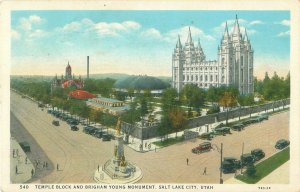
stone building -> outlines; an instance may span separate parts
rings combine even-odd
[[[220,44],[218,47],[218,60],[207,61],[199,39],[197,46],[194,44],[191,33],[191,30],[189,29],[187,41],[183,47],[179,36],[177,42],[177,43],[172,56],[172,85],[178,92],[181,91],[186,84],[195,84],[201,88],[207,89],[211,86],[219,87],[223,85],[226,86],[234,86],[238,88],[241,94],[246,94],[253,93],[254,89],[253,84],[253,50],[245,28],[244,34],[241,33],[237,16],[235,22],[231,35],[228,31],[227,22],[225,28]]]

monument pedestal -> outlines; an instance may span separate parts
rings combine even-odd
[[[114,149],[114,154],[113,158],[109,160],[103,165],[101,170],[96,170],[94,177],[94,180],[99,183],[134,183],[141,179],[142,178],[142,174],[141,169],[131,163],[125,159],[123,143],[123,135],[120,134],[120,127],[119,128],[118,134],[114,137],[116,138]],[[120,126],[120,122],[118,120],[118,125]]]

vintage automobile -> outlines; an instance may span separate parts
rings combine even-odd
[[[242,167],[243,166],[245,166],[251,164],[255,162],[253,156],[252,157],[251,153],[247,153],[242,155],[241,155],[240,159]]]
[[[241,131],[244,127],[244,125],[240,123],[236,124],[231,127],[232,130],[237,131]]]
[[[19,144],[21,148],[22,148],[25,153],[27,152],[31,152],[30,144],[28,142],[24,141],[25,142],[20,142]]]
[[[258,115],[258,118],[261,120],[259,121],[268,120],[268,118],[269,116],[265,114],[261,114],[263,115]]]
[[[241,168],[241,161],[233,157],[224,157],[223,159],[224,163],[225,161],[228,162],[233,165],[235,169],[237,169]]]
[[[98,138],[102,138],[102,135],[105,133],[100,129],[99,129],[95,131],[94,136]]]
[[[230,131],[230,127],[222,127],[220,128],[215,128],[213,132],[214,135],[224,135],[232,133]]]
[[[223,160],[221,169],[224,174],[229,173],[233,173],[237,170],[236,169],[234,165],[234,164],[231,163],[227,161],[224,161]]]
[[[58,126],[60,125],[59,121],[55,120],[53,120],[52,123],[53,125]]]
[[[198,144],[200,145],[192,149],[192,153],[198,154],[201,153],[210,151],[212,148],[212,146],[210,142],[204,142],[200,144]]]
[[[201,139],[211,140],[213,137],[213,133],[209,132],[208,133],[204,133],[199,136],[200,140]]]
[[[103,133],[102,136],[102,141],[110,141],[111,139],[111,135],[107,134],[108,133]]]
[[[255,161],[258,161],[265,157],[265,154],[262,149],[255,149],[251,151],[251,155],[252,155]]]
[[[288,146],[289,146],[290,142],[290,141],[283,139],[281,139],[277,141],[275,145],[275,148],[278,149],[282,149]]]
[[[79,129],[76,125],[72,125],[71,128],[72,131],[78,131]]]

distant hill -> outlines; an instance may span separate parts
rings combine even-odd
[[[104,74],[92,74],[88,75],[91,77],[89,78],[100,79],[104,79],[109,78],[118,80],[119,79],[125,78],[131,76],[127,74],[117,73],[106,73]],[[85,76],[81,76],[84,78],[86,78],[86,75],[83,75]]]
[[[134,75],[130,75],[121,73],[106,73],[104,74],[90,74],[90,78],[97,79],[104,79],[109,78],[117,80],[123,80],[129,77],[133,77]],[[27,79],[39,81],[50,81],[54,78],[54,74],[53,76],[33,75],[11,75],[11,78],[14,79],[18,79],[22,80]],[[167,84],[170,84],[171,82],[171,77],[163,76],[156,76],[158,77],[153,77],[162,81]],[[86,75],[84,75],[80,76],[84,79],[86,78]],[[151,77],[153,76],[141,76],[144,77]],[[61,78],[61,76],[58,76],[58,78]],[[78,78],[77,74],[75,77]],[[136,75],[135,76],[136,77],[140,77]]]
[[[170,84],[156,77],[141,75],[137,76],[131,76],[117,80],[114,85],[114,87],[124,89],[130,88],[139,89],[146,89],[157,90],[164,89],[170,86]]]

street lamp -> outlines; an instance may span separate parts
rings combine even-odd
[[[241,173],[242,175],[243,164],[242,160],[244,159],[241,158]],[[244,143],[243,141],[242,150],[242,156],[241,157],[243,156],[244,150]]]
[[[223,151],[223,143],[221,143],[221,152],[220,150],[221,155],[220,158],[221,156],[220,161],[220,184],[223,184],[222,173],[222,165]]]

